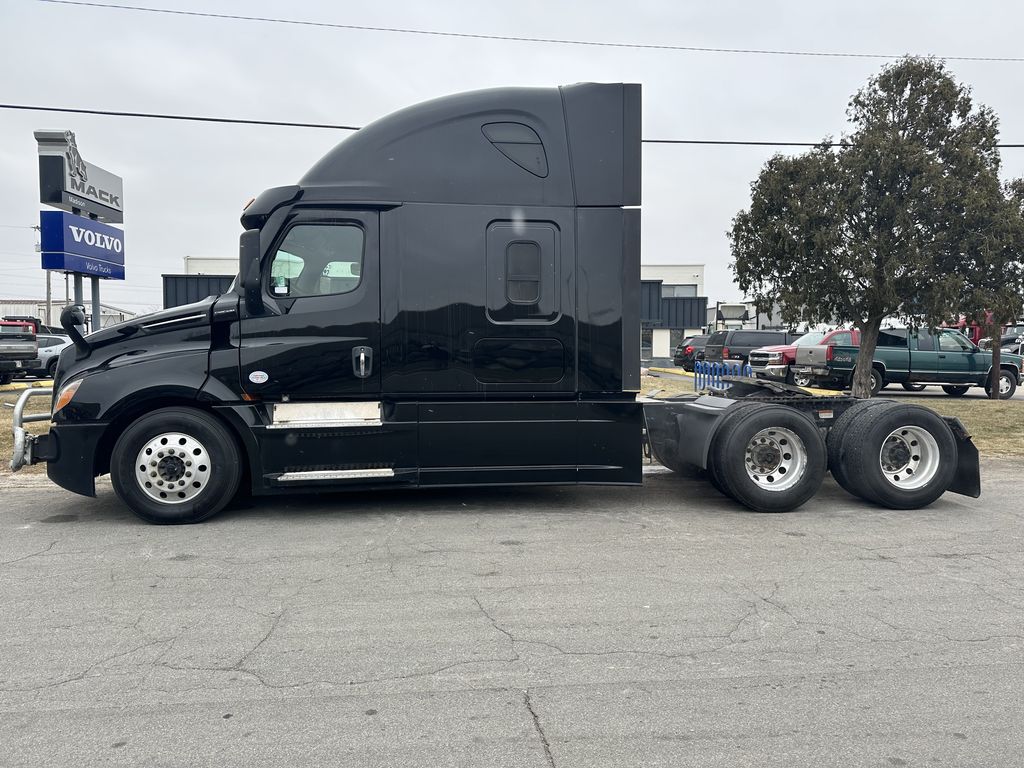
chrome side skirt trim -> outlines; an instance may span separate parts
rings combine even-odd
[[[359,479],[394,477],[394,470],[390,468],[372,468],[368,469],[307,471],[291,472],[283,473],[275,479],[280,482],[294,482],[324,480]]]

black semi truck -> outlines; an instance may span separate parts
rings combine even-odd
[[[900,508],[926,505],[948,490],[978,495],[978,455],[961,425],[914,406],[805,396],[799,389],[734,384],[732,395],[639,401],[641,88],[630,84],[581,84],[558,88],[504,88],[454,95],[400,110],[354,133],[315,164],[297,185],[268,189],[246,207],[241,217],[240,274],[233,289],[218,297],[143,317],[81,337],[75,329],[82,309],[69,306],[61,321],[76,342],[61,354],[52,391],[30,390],[16,406],[14,468],[43,461],[53,482],[77,494],[95,495],[95,477],[109,473],[117,495],[139,516],[154,523],[196,523],[220,511],[237,493],[274,494],[343,489],[522,484],[640,484],[644,446],[673,471],[706,470],[715,487],[756,511],[795,509],[815,493],[829,467],[845,488],[873,502]],[[48,414],[25,414],[27,400],[40,393],[52,397]],[[28,420],[52,420],[49,434],[33,437],[22,426]]]

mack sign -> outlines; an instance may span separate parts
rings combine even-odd
[[[42,211],[40,215],[42,262],[43,269],[71,272],[106,279],[125,279],[124,256],[124,232],[117,228],[83,217],[60,211]]]

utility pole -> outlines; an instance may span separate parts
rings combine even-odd
[[[45,316],[45,322],[47,326],[52,326],[52,290],[51,280],[52,274],[51,270],[46,270],[46,293]]]

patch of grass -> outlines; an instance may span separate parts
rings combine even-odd
[[[944,416],[955,416],[963,422],[983,457],[1011,457],[1024,456],[1024,402],[1017,400],[996,401],[979,398],[916,398],[900,397],[898,402],[910,402],[927,407]]]

